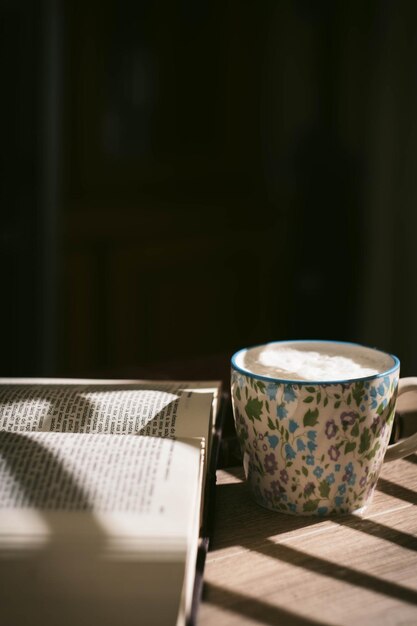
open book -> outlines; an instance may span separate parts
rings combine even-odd
[[[113,626],[181,624],[189,622],[209,466],[214,446],[214,422],[218,409],[220,384],[131,381],[0,379],[0,622],[8,626],[20,626],[24,624]]]

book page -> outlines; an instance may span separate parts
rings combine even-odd
[[[162,438],[129,436],[125,437],[109,437],[105,435],[83,436],[79,433],[64,435],[60,433],[14,433],[3,431],[0,435],[0,508],[2,512],[0,526],[5,521],[5,509],[34,509],[38,511],[93,512],[97,520],[103,514],[112,514],[115,520],[134,518],[135,527],[131,537],[146,536],[146,543],[151,536],[186,537],[188,532],[184,527],[184,509],[195,495],[195,483],[200,472],[200,463],[203,452],[201,440],[193,440],[186,443]],[[109,527],[110,534],[130,531],[125,521],[122,527],[115,526],[115,532]]]
[[[0,379],[0,430],[8,430],[12,432],[48,431],[72,433],[83,433],[138,434],[159,437],[204,437],[210,442],[211,414],[216,411],[219,383],[188,383],[145,381],[52,381],[47,379],[35,381]]]
[[[201,441],[181,442],[163,438],[51,433],[12,433],[0,432],[0,579],[5,582],[0,589],[0,608],[10,625],[17,616],[23,621],[35,612],[45,624],[68,623],[137,624],[139,609],[147,624],[175,624],[182,601],[185,572],[189,567],[188,558],[195,553],[198,536],[196,521],[200,504],[202,456]],[[77,602],[70,602],[73,595]]]
[[[146,623],[161,624],[160,584],[173,594],[170,602],[164,597],[163,609],[170,612],[172,624],[173,606],[178,609],[178,584],[180,588],[181,616],[187,615],[195,569],[196,541],[186,547],[186,537],[197,537],[203,504],[201,494],[212,442],[213,422],[219,400],[220,384],[215,382],[174,382],[115,380],[35,379],[0,379],[0,430],[14,437],[13,445],[4,440],[4,449],[13,467],[12,475],[0,476],[12,491],[2,491],[3,502],[0,517],[0,565],[4,564],[19,577],[21,558],[15,559],[14,550],[24,556],[24,561],[33,558],[36,571],[43,562],[42,572],[60,570],[62,563],[73,563],[75,569],[91,570],[90,565],[100,560],[99,573],[111,577],[117,562],[125,570],[128,559],[143,562],[145,567],[133,570],[132,579],[159,607],[153,618],[147,616]],[[143,463],[136,460],[128,472],[131,477],[142,467],[146,477],[130,489],[144,506],[150,493],[154,503],[166,502],[157,515],[122,507],[129,489],[120,489],[121,476],[112,472],[118,455],[115,440],[143,439],[135,435],[145,435],[165,442],[142,443]],[[38,449],[39,465],[37,492],[32,487],[22,459],[28,457],[27,445],[32,450]],[[175,478],[167,482],[146,472],[155,471],[145,458],[161,455],[173,470],[167,473]],[[192,530],[184,534],[184,512],[188,516],[189,491],[195,488],[195,463],[200,464],[197,479],[199,486],[194,502]],[[77,463],[68,470],[72,478],[77,477],[80,458],[88,470],[81,474],[82,492],[77,478],[75,491],[72,479],[59,486],[51,477],[60,474],[66,478],[66,463]],[[199,439],[198,460],[188,461],[189,452],[180,451],[183,443],[169,439]],[[109,624],[122,623],[109,608],[98,615],[91,591],[85,598],[100,623],[112,614]],[[50,606],[65,598],[64,588],[55,589],[58,576],[49,585],[55,594],[47,599]],[[97,459],[106,448],[112,452],[107,469]],[[96,595],[110,598],[109,584],[102,581]],[[13,610],[24,606],[13,593],[5,596],[17,599]],[[85,498],[86,492],[95,494],[93,509],[89,508],[91,497]],[[136,454],[121,451],[119,455],[134,459]],[[69,623],[83,623],[78,613]],[[11,459],[10,453],[17,446],[21,451]],[[37,598],[28,598],[28,606],[33,606]],[[112,595],[122,593],[117,583]],[[204,455],[200,449],[202,438],[205,442]],[[55,441],[59,451],[50,453]],[[45,458],[45,440],[38,437],[46,437],[48,450]],[[94,476],[102,481],[89,485]],[[25,592],[32,588],[28,579]],[[62,553],[67,545],[65,557],[55,555]],[[172,578],[170,582],[165,579],[169,571]],[[163,485],[165,496],[158,495]],[[61,572],[68,581],[68,571]],[[80,443],[92,439],[97,443]],[[85,446],[93,446],[87,453]],[[157,467],[164,467],[159,459]],[[120,438],[114,434],[128,435]]]

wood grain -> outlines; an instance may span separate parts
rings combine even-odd
[[[197,621],[198,625],[270,624],[339,626],[353,623],[357,626],[373,624],[411,626],[417,623],[417,455],[384,466],[373,501],[362,516],[350,515],[321,519],[314,517],[293,517],[264,510],[252,501],[242,477],[242,469],[218,470],[218,478],[214,536],[206,564],[204,594]]]

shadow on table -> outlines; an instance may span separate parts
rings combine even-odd
[[[416,505],[417,503],[417,492],[396,483],[388,480],[384,478],[379,478],[377,485],[377,490],[382,492],[388,495],[402,500],[411,504]]]
[[[330,626],[330,624],[304,617],[285,609],[273,605],[267,602],[246,596],[237,592],[225,589],[217,585],[210,583],[206,583],[204,591],[204,600],[209,603],[230,611],[237,613],[243,617],[252,619],[259,623],[274,625],[280,624],[283,626]]]
[[[285,536],[280,539],[280,535],[304,529],[306,534],[323,532],[323,537],[334,529],[333,525],[343,526],[394,544],[411,551],[417,551],[417,539],[412,535],[385,525],[372,519],[364,519],[355,515],[336,516],[327,518],[290,516],[269,511],[260,507],[252,500],[247,486],[244,482],[218,485],[217,501],[222,518],[216,520],[214,540],[211,548],[218,549],[237,546],[249,551],[255,552],[324,577],[336,580],[417,606],[417,591],[404,586],[347,566],[338,564],[320,556],[314,556],[289,545]],[[241,601],[236,593],[229,590],[217,589],[215,585],[206,585],[206,598],[208,602],[226,608],[246,617],[255,617],[263,623],[272,624],[315,624],[295,614],[281,615],[283,609],[270,605],[262,600],[249,598]],[[381,478],[377,489],[413,504],[417,504],[417,494],[413,491]]]

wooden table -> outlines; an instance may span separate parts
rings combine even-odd
[[[197,617],[197,626],[226,626],[252,624],[302,625],[351,626],[417,625],[417,454],[406,459],[385,464],[372,503],[362,517],[351,515],[330,518],[294,517],[267,511],[252,502],[240,468],[218,471],[214,534],[205,569],[203,599]]]

